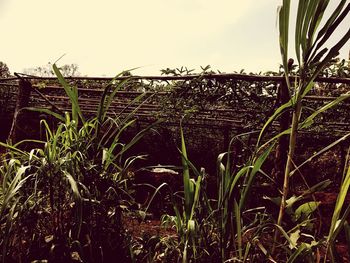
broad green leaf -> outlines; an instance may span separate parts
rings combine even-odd
[[[182,158],[183,172],[184,194],[185,196],[185,208],[186,218],[189,219],[191,213],[194,195],[193,188],[193,182],[192,184],[190,180],[190,176],[189,167],[187,162],[188,156],[187,158],[187,153],[186,146],[182,126],[180,123],[181,147]]]
[[[295,220],[297,220],[301,218],[306,218],[312,213],[316,210],[319,204],[319,202],[312,201],[301,205],[296,209],[295,214]]]
[[[294,195],[293,196],[286,200],[286,208],[291,207],[292,207],[295,202],[299,201],[301,197],[299,195],[298,197]]]
[[[290,234],[290,239],[289,248],[292,249],[296,248],[297,246],[297,241],[299,240],[300,236],[300,229],[297,229],[297,230]]]

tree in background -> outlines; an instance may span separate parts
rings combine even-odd
[[[33,68],[29,68],[24,70],[24,74],[32,75],[40,77],[54,77],[56,76],[52,68],[52,65],[53,64],[49,63],[45,65]],[[77,64],[73,63],[71,64],[66,64],[60,67],[59,69],[63,76],[66,77],[70,77],[79,76],[81,75],[78,68],[79,68]]]
[[[6,78],[11,76],[8,66],[4,62],[0,61],[0,77],[2,78]]]

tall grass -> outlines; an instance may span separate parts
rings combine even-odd
[[[180,124],[181,151],[183,170],[183,195],[180,203],[173,198],[174,216],[167,215],[163,216],[163,222],[167,225],[174,225],[178,236],[176,246],[180,249],[179,256],[183,262],[225,262],[229,260],[244,261],[261,259],[262,250],[256,251],[256,242],[263,246],[259,241],[260,231],[271,222],[264,214],[264,208],[247,209],[246,203],[254,178],[261,168],[273,147],[267,147],[262,154],[251,157],[241,169],[232,169],[231,156],[231,148],[235,140],[240,139],[250,134],[243,134],[232,139],[228,152],[219,155],[217,161],[218,195],[216,199],[209,199],[206,192],[207,176],[204,169],[198,170],[191,162],[188,157],[184,133]],[[256,241],[243,242],[244,236],[249,236]],[[175,248],[167,253],[174,252]],[[254,230],[257,234],[251,234]]]
[[[178,232],[181,242],[185,245],[182,260],[189,260],[187,253],[187,245],[191,245],[193,252],[190,259],[196,261],[195,252],[199,249],[201,242],[205,238],[203,234],[209,235],[219,234],[215,237],[217,253],[222,263],[228,260],[243,262],[250,260],[256,260],[263,255],[271,262],[276,262],[281,256],[289,262],[296,262],[303,256],[311,260],[315,259],[313,251],[322,244],[314,239],[309,242],[301,241],[301,236],[306,237],[308,233],[302,233],[301,229],[312,221],[311,216],[318,206],[318,202],[312,201],[299,205],[298,209],[293,209],[293,205],[320,187],[324,187],[330,183],[324,182],[313,186],[300,196],[290,196],[290,178],[299,168],[345,139],[348,135],[335,141],[309,158],[298,167],[295,163],[295,150],[298,143],[298,131],[308,129],[319,115],[349,98],[350,94],[344,94],[315,110],[308,116],[302,115],[304,106],[303,102],[305,97],[310,91],[316,78],[338,53],[350,37],[350,30],[344,33],[336,43],[329,49],[327,45],[334,32],[349,13],[350,5],[347,1],[339,1],[337,8],[325,19],[324,14],[329,5],[329,1],[299,1],[297,13],[294,39],[299,70],[298,77],[290,81],[288,63],[289,55],[290,15],[291,1],[283,0],[279,13],[280,48],[286,80],[291,97],[289,101],[278,108],[266,122],[260,132],[256,146],[247,162],[239,169],[233,169],[230,161],[231,145],[226,153],[220,155],[217,162],[218,172],[218,199],[213,202],[205,203],[205,188],[200,185],[205,180],[188,160],[183,133],[181,129],[184,190],[184,216],[175,210],[177,223],[188,226],[190,222],[195,232],[186,231]],[[285,135],[289,136],[289,148],[284,173],[283,184],[280,198],[275,199],[279,206],[277,219],[265,218],[260,226],[249,225],[244,215],[250,210],[247,206],[247,201],[251,195],[251,187],[258,173],[267,175],[262,169],[264,163],[274,148],[278,138]],[[345,225],[348,208],[340,219],[340,213],[349,184],[348,183],[348,171],[344,176],[343,182],[334,213],[327,242],[331,244],[340,229],[339,224]],[[286,111],[292,112],[291,127],[271,138],[265,138],[266,132],[270,125]],[[268,229],[275,234],[271,246],[261,242],[262,238],[259,234],[247,242],[242,240],[250,228],[259,232]],[[201,232],[199,221],[206,221],[213,225],[212,232]],[[191,243],[189,233],[195,233],[196,239]],[[203,205],[208,213],[202,214],[198,213]],[[292,221],[295,225],[285,226],[286,221]],[[190,171],[194,172],[195,178],[191,180]],[[196,196],[204,196],[197,201]],[[286,220],[286,214],[290,217]]]
[[[131,192],[132,187],[128,175],[128,171],[136,161],[143,158],[142,156],[127,156],[128,150],[138,143],[144,134],[153,127],[152,125],[141,131],[129,141],[121,141],[121,135],[135,123],[134,113],[115,115],[113,119],[107,115],[108,109],[117,93],[130,79],[119,82],[114,79],[107,85],[98,107],[96,116],[89,118],[83,115],[79,105],[77,88],[69,85],[58,70],[57,65],[52,65],[57,77],[69,97],[72,104],[71,112],[61,116],[48,110],[31,109],[51,114],[61,122],[53,130],[44,119],[40,123],[46,138],[41,142],[42,146],[28,152],[21,150],[21,142],[16,145],[0,144],[10,150],[0,168],[1,185],[0,190],[0,235],[1,257],[2,262],[27,260],[31,261],[44,259],[52,261],[70,262],[73,256],[85,262],[108,262],[114,254],[118,254],[121,260],[129,260],[129,238],[125,233],[122,218],[123,211],[128,209],[134,202]],[[136,103],[140,96],[130,103]]]

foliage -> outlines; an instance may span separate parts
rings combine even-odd
[[[10,88],[4,86],[0,86],[0,113],[1,115],[5,115],[7,113],[8,109],[8,102],[11,98],[12,95],[10,91]],[[0,61],[0,78],[7,78],[11,77],[11,74],[8,67],[5,63]]]
[[[0,61],[0,78],[7,78],[11,76],[8,66],[3,62]]]
[[[232,109],[236,109],[234,113],[243,114],[242,119],[250,121],[246,124],[247,128],[255,127],[261,125],[261,119],[265,119],[267,114],[271,109],[271,98],[276,95],[276,84],[272,82],[251,82],[239,80],[212,78],[204,77],[208,75],[216,76],[214,75],[220,72],[211,71],[210,66],[202,67],[202,71],[198,74],[199,76],[192,79],[178,80],[174,80],[168,85],[162,86],[158,86],[157,90],[164,91],[169,91],[166,97],[161,101],[163,115],[179,118],[179,120],[184,116],[197,116],[197,113],[212,111],[216,109],[223,109],[228,107]],[[185,68],[170,69],[164,70],[161,73],[168,76],[184,76],[194,72]],[[257,118],[249,116],[249,109],[254,109],[258,114]],[[222,116],[218,115],[213,117],[219,118]],[[271,71],[265,74],[270,75]],[[244,74],[243,70],[239,73]]]

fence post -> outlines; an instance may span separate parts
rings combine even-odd
[[[283,185],[283,180],[285,167],[287,160],[288,154],[289,140],[289,136],[284,135],[279,138],[275,153],[275,158],[274,167],[272,173],[273,177],[279,187]],[[276,105],[278,107],[288,102],[290,100],[288,87],[285,80],[280,83],[279,89],[278,87],[277,101]],[[290,111],[286,111],[281,114],[279,121],[279,131],[277,132],[282,132],[288,129],[290,125]]]
[[[22,110],[23,108],[28,106],[29,104],[30,95],[32,87],[30,82],[27,80],[20,78],[19,80],[19,84],[17,96],[16,105],[13,119],[10,131],[8,137],[8,142],[12,143],[12,144],[16,142],[18,138],[19,130],[19,128],[22,122],[23,118],[22,119],[23,114]]]

